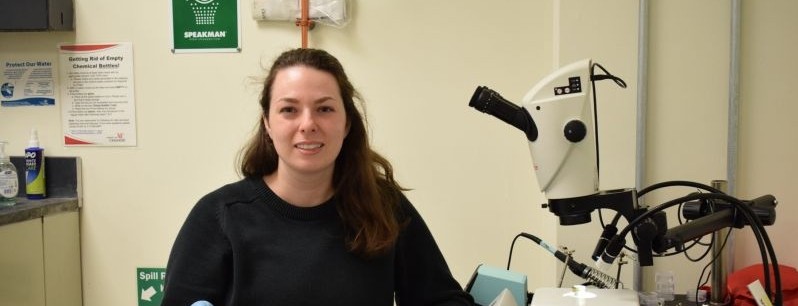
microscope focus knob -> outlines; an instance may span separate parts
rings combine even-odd
[[[573,143],[581,142],[585,137],[587,133],[587,129],[585,125],[582,121],[578,120],[571,120],[565,124],[564,131],[564,135],[566,139]]]

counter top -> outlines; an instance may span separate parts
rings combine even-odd
[[[11,162],[15,164],[18,174],[19,193],[16,199],[16,204],[12,206],[0,206],[0,226],[29,220],[64,212],[78,211],[81,205],[80,197],[81,183],[81,161],[79,157],[59,157],[45,156],[45,161],[47,172],[45,181],[48,198],[36,200],[28,200],[25,193],[25,163],[23,156],[10,156]]]
[[[63,212],[79,211],[79,202],[77,197],[55,197],[36,200],[29,200],[26,198],[17,198],[17,203],[12,206],[4,206],[0,207],[0,226],[25,221]]]

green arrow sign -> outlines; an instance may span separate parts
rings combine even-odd
[[[166,273],[165,268],[137,268],[137,281],[138,287],[137,294],[138,306],[160,306],[163,296],[164,281]]]

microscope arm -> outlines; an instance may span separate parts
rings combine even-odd
[[[685,244],[693,240],[721,229],[734,226],[735,225],[734,210],[728,209],[708,215],[687,223],[675,227],[667,230],[663,236],[654,239],[652,246],[652,250],[657,253],[663,253],[672,247],[678,250],[682,250]]]
[[[737,212],[737,208],[728,207],[718,211],[713,212],[692,221],[667,230],[665,234],[660,237],[655,238],[652,244],[653,252],[662,253],[671,248],[675,248],[680,251],[686,243],[693,240],[716,231],[729,227],[741,228],[748,224],[743,217]],[[774,196],[770,195],[765,195],[749,201],[743,201],[746,205],[750,206],[764,225],[771,225],[775,223],[775,212],[776,200]]]

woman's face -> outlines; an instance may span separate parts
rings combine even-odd
[[[300,175],[332,175],[335,162],[349,129],[340,90],[335,77],[329,73],[306,66],[293,66],[281,70],[277,73],[272,85],[270,106],[268,112],[268,118],[264,118],[264,125],[274,145],[279,158],[277,172],[288,171]]]

